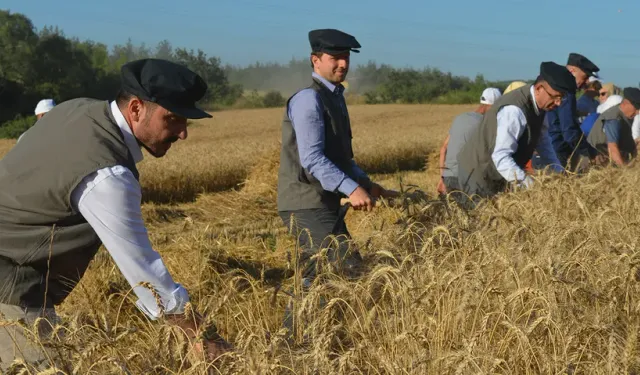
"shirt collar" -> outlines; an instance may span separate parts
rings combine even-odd
[[[534,85],[531,85],[530,90],[531,95],[534,106],[534,108],[536,115],[540,115],[540,109],[537,104],[534,92]]]
[[[317,79],[323,84],[332,92],[336,94],[342,94],[344,90],[344,86],[340,84],[336,85],[326,79],[315,72],[314,73],[313,71],[312,76]]]
[[[132,132],[130,127],[115,101],[112,101],[110,105],[112,113],[123,135],[125,143],[129,150],[136,164],[143,160],[143,154],[139,145],[135,137]]]

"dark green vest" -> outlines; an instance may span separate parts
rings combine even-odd
[[[607,110],[600,115],[595,122],[587,138],[587,142],[599,152],[607,156],[609,155],[607,138],[604,129],[605,122],[609,120],[617,120],[621,123],[620,138],[618,146],[624,160],[627,161],[632,157],[636,155],[636,144],[632,135],[632,121],[626,118],[620,109],[619,104]]]
[[[491,109],[486,113],[477,131],[471,136],[458,155],[459,171],[459,182],[464,192],[470,195],[476,194],[483,197],[493,196],[506,188],[506,181],[497,170],[492,158],[492,154],[495,147],[497,132],[497,114],[500,109],[506,106],[513,105],[521,109],[525,115],[527,123],[523,133],[518,140],[518,149],[512,156],[518,166],[523,169],[532,156],[540,137],[545,112],[541,111],[537,115],[530,90],[531,86],[527,85],[504,95],[492,105]]]
[[[289,98],[285,110],[282,126],[282,138],[280,164],[278,179],[278,197],[277,202],[279,211],[292,211],[306,209],[323,208],[338,209],[341,196],[338,192],[332,192],[324,190],[319,181],[301,166],[295,132],[287,110],[291,98]],[[346,107],[341,105],[342,98],[331,91],[323,84],[314,78],[309,88],[314,90],[318,95],[322,103],[323,109],[325,139],[324,146],[324,155],[349,177],[362,184],[365,181],[358,181],[352,169],[353,150],[352,145],[352,135],[349,117]]]
[[[126,145],[121,131],[111,113],[108,102],[82,98],[68,101],[57,105],[32,127],[21,140],[0,162],[0,303],[32,307],[51,307],[62,302],[79,281],[101,244],[95,232],[81,215],[72,208],[69,198],[74,188],[88,175],[100,169],[117,165],[123,165],[132,171],[137,179],[138,175],[133,158]]]

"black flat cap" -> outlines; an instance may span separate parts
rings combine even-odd
[[[335,29],[317,29],[309,32],[309,41],[311,46],[312,52],[321,52],[333,55],[341,54],[347,52],[353,52],[360,53],[357,49],[362,47],[353,36]]]
[[[540,76],[555,90],[564,94],[569,93],[574,94],[577,89],[575,78],[566,67],[552,62],[543,62],[540,66]]]
[[[585,72],[589,76],[598,77],[597,73],[600,69],[594,63],[584,56],[580,54],[576,53],[571,53],[568,58],[567,66],[568,65],[576,66]]]
[[[127,92],[147,101],[153,102],[178,115],[190,119],[211,118],[211,115],[196,107],[195,103],[203,97],[207,90],[207,85],[199,75],[182,65],[165,60],[157,59],[141,59],[124,64],[121,69],[122,89]]]
[[[633,105],[636,109],[640,109],[640,89],[633,87],[628,87],[623,90],[623,97],[633,104]]]

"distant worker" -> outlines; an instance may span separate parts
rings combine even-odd
[[[583,93],[576,103],[576,109],[579,119],[579,123],[583,122],[585,117],[589,115],[597,112],[597,107],[601,104],[599,100],[600,91],[602,87],[600,80],[597,78],[592,76],[584,86]]]
[[[549,128],[549,132],[555,152],[563,167],[567,167],[572,171],[583,171],[588,168],[589,154],[589,148],[578,121],[576,98],[575,93],[568,93],[565,99],[558,108],[547,113],[546,118]],[[587,58],[582,55],[575,53],[571,53],[568,58],[566,67],[571,73],[574,76],[577,88],[580,89],[586,84],[589,78],[593,76],[597,77],[598,67]]]
[[[605,102],[608,98],[609,96],[614,95],[621,95],[622,93],[620,88],[616,86],[612,83],[607,83],[602,85],[602,87],[599,92],[599,100],[601,104]]]
[[[499,99],[502,95],[498,88],[487,88],[482,93],[480,100],[480,104],[474,111],[462,113],[455,118],[449,130],[449,132],[441,147],[440,152],[439,164],[441,173],[441,177],[436,190],[441,194],[445,194],[451,190],[459,190],[457,163],[457,155],[472,133],[476,131],[484,115],[491,107],[495,101]]]
[[[55,107],[56,104],[53,99],[44,99],[38,102],[35,110],[35,114],[37,118],[38,119],[42,118],[45,114]]]
[[[294,94],[287,103],[282,124],[282,138],[278,184],[277,206],[280,217],[299,243],[302,251],[299,264],[303,269],[303,284],[308,286],[316,276],[316,262],[313,258],[321,249],[328,248],[327,255],[331,263],[346,274],[356,275],[362,264],[362,259],[356,250],[350,251],[348,242],[350,236],[344,221],[347,205],[341,207],[341,198],[348,197],[351,207],[357,210],[371,211],[376,203],[376,198],[397,196],[397,192],[389,191],[371,181],[367,175],[354,161],[351,125],[341,83],[346,79],[350,63],[350,52],[359,52],[360,44],[353,36],[335,29],[319,29],[310,31],[308,35],[311,48],[310,62],[313,69],[310,86]],[[330,235],[337,236],[337,242],[331,240]]]
[[[601,114],[608,109],[621,103],[623,99],[623,97],[619,95],[610,95],[606,101],[598,106],[595,113],[589,114],[581,124],[581,128],[586,137],[588,136],[595,122],[600,115]]]
[[[566,67],[551,62],[545,62],[540,65],[540,74],[533,85],[524,86],[501,97],[484,116],[478,130],[464,146],[458,156],[459,183],[463,192],[472,198],[471,202],[467,199],[461,202],[466,207],[472,206],[481,198],[490,197],[507,190],[510,185],[529,187],[533,182],[532,178],[526,174],[524,168],[536,149],[541,160],[555,172],[563,172],[552,146],[548,131],[543,122],[545,112],[557,108],[567,94],[574,94],[576,90],[576,81]]]
[[[620,104],[610,108],[601,114],[595,122],[589,134],[588,139],[589,144],[597,150],[599,155],[602,159],[599,164],[603,164],[609,161],[613,163],[617,166],[622,166],[626,164],[637,155],[637,147],[632,135],[632,122],[640,108],[640,89],[636,88],[628,87],[623,90],[623,100]]]
[[[55,107],[56,104],[53,99],[43,99],[38,102],[38,103],[34,111],[36,116],[37,120],[39,120],[48,112]],[[25,130],[19,137],[17,141],[18,142],[20,141],[23,136],[26,132]]]
[[[514,90],[524,86],[528,84],[527,83],[523,81],[512,81],[507,87],[504,92],[504,94],[506,94]]]

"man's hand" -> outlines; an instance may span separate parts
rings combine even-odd
[[[390,190],[388,190],[384,188],[380,185],[376,183],[373,183],[371,188],[370,191],[372,197],[377,198],[383,197],[384,198],[392,198],[400,196],[400,193],[396,191]]]
[[[351,205],[355,210],[359,210],[364,209],[362,210],[370,211],[374,208],[375,204],[374,200],[367,192],[364,188],[358,186],[351,194],[349,197],[349,201]]]
[[[170,324],[180,328],[184,331],[188,338],[193,344],[194,354],[201,357],[203,354],[207,361],[214,361],[225,353],[232,350],[232,346],[220,336],[216,333],[206,333],[202,335],[199,333],[204,330],[204,320],[200,315],[195,312],[185,314],[175,315],[168,314],[164,316],[166,321]]]
[[[441,177],[437,185],[437,191],[439,194],[443,194],[443,195],[447,193],[446,187],[443,177]]]

